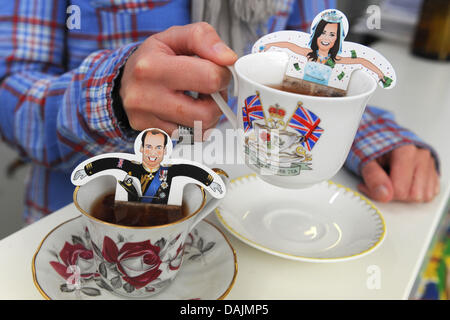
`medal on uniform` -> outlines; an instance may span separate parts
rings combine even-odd
[[[168,170],[166,169],[161,169],[160,174],[160,178],[159,176],[161,183],[162,181],[161,186],[162,189],[166,189],[168,187],[167,178]]]

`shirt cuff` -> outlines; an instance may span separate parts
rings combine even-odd
[[[119,121],[114,112],[113,107],[113,92],[116,80],[119,74],[120,69],[124,66],[128,59],[138,46],[138,43],[132,43],[112,51],[106,50],[99,51],[92,54],[86,58],[80,67],[81,73],[85,73],[85,78],[80,84],[82,90],[82,94],[80,98],[81,102],[78,107],[78,111],[85,122],[83,129],[89,132],[89,137],[93,137],[95,147],[100,146],[103,152],[107,152],[111,149],[117,149],[118,145],[121,151],[129,149],[133,144],[135,136],[133,132],[120,128]],[[96,154],[100,150],[91,149]]]
[[[108,110],[111,116],[112,125],[119,130],[121,136],[129,140],[136,138],[137,131],[133,130],[130,125],[120,97],[120,90],[122,74],[126,63],[129,58],[139,46],[141,43],[134,43],[120,49],[120,54],[116,58],[116,65],[114,69],[115,74],[111,86],[110,86],[106,96],[108,101],[107,106],[108,106]]]
[[[346,160],[345,167],[357,175],[361,177],[361,170],[367,163],[401,146],[412,144],[419,148],[428,149],[434,158],[436,163],[436,167],[439,173],[439,159],[436,151],[429,145],[421,140],[419,137],[409,130],[398,125],[394,120],[393,114],[385,110],[376,107],[368,106],[363,116],[352,146],[348,156]]]

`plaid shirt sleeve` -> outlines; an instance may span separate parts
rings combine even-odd
[[[369,162],[401,146],[411,144],[415,145],[416,147],[430,150],[436,162],[437,169],[439,166],[439,159],[434,149],[429,145],[424,142],[412,132],[396,123],[394,119],[394,115],[390,112],[373,106],[368,106],[364,113],[350,152],[346,160],[345,167],[357,175],[361,175],[361,169]]]
[[[64,61],[64,52],[66,8],[64,1],[54,0],[19,0],[3,3],[0,12],[0,36],[2,44],[0,48],[0,98],[2,105],[0,112],[0,133],[2,138],[19,151],[22,157],[42,166],[66,170],[74,166],[83,159],[99,153],[132,149],[133,138],[120,130],[112,109],[111,94],[114,80],[120,68],[138,44],[132,43],[114,50],[101,50],[88,55],[76,69],[67,70]]]

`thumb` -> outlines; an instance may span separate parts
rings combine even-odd
[[[369,162],[362,168],[361,172],[364,183],[359,185],[358,189],[372,199],[377,201],[384,202],[388,202],[392,200],[393,196],[393,187],[391,181],[389,177],[385,171],[379,164],[375,159]]]

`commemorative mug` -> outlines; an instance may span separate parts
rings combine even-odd
[[[349,152],[367,103],[377,86],[373,78],[359,70],[352,73],[346,97],[325,97],[304,95],[279,90],[270,86],[281,85],[289,60],[288,54],[284,52],[261,52],[244,56],[229,68],[233,76],[234,94],[238,98],[237,114],[234,113],[219,93],[213,93],[212,97],[238,133],[238,148],[247,166],[266,182],[285,188],[305,188],[333,177],[343,165]]]
[[[165,289],[175,278],[182,264],[185,242],[193,228],[214,209],[219,205],[222,199],[212,198],[208,200],[205,191],[201,187],[194,184],[186,185],[183,192],[183,206],[187,214],[181,219],[165,225],[149,226],[124,226],[104,221],[92,216],[90,212],[97,199],[114,192],[117,184],[116,179],[111,176],[103,176],[92,180],[84,185],[76,187],[73,198],[76,207],[83,215],[91,242],[94,262],[104,284],[115,294],[129,298],[144,298],[158,293]],[[220,169],[212,169],[224,179],[224,183],[228,186],[228,175]]]

